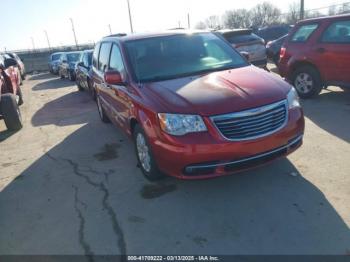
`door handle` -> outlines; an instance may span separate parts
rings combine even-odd
[[[326,49],[322,47],[319,48],[318,49],[317,47],[316,52],[321,53],[327,52],[326,51]]]

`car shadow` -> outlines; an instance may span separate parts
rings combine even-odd
[[[325,90],[318,96],[312,99],[302,100],[302,105],[304,110],[305,116],[309,119],[315,124],[326,131],[349,143],[350,143],[350,122],[348,121],[350,113],[350,93],[347,89],[341,90],[340,88],[332,87],[328,89],[330,90]]]
[[[37,91],[46,90],[63,88],[75,85],[75,82],[70,81],[67,79],[62,79],[52,75],[48,75],[47,78],[43,78],[43,79],[47,79],[47,81],[41,82],[33,87],[32,89],[33,91]]]
[[[29,80],[41,80],[53,78],[57,78],[57,76],[52,74],[48,72],[45,72],[41,73],[29,76],[29,78],[28,76]]]
[[[332,205],[318,188],[300,174],[296,168],[286,157],[260,168],[223,178],[198,181],[181,181],[170,177],[155,183],[145,180],[137,166],[131,143],[111,125],[101,124],[97,114],[90,113],[90,120],[60,143],[49,150],[33,163],[0,192],[0,204],[2,211],[0,218],[0,254],[118,254],[127,252],[134,254],[289,254],[346,254],[350,241],[350,233],[349,229]]]
[[[97,108],[91,98],[87,92],[83,93],[78,91],[72,92],[60,97],[45,104],[42,108],[35,112],[33,116],[31,121],[33,126],[41,126],[53,124],[59,126],[63,126],[84,123],[88,122],[89,116],[89,112],[97,112]]]
[[[0,130],[0,142],[4,141],[19,131],[2,130]],[[1,122],[1,118],[0,120]]]

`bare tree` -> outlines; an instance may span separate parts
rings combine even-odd
[[[211,29],[220,29],[222,28],[219,16],[213,15],[209,17],[205,20],[205,22],[206,26]]]
[[[268,2],[264,2],[262,3],[257,5],[251,10],[252,20],[252,26],[255,27],[259,27],[271,25],[280,23],[281,21],[281,10],[272,4]]]
[[[234,10],[226,11],[224,15],[223,16],[223,23],[226,28],[247,28],[251,27],[251,15],[249,11],[245,9],[238,9]]]
[[[205,23],[201,21],[197,23],[195,27],[195,29],[202,30],[206,29],[207,27]]]
[[[300,3],[298,2],[294,2],[290,4],[289,7],[288,13],[286,15],[285,22],[288,24],[295,24],[300,18]]]
[[[316,18],[321,17],[326,15],[317,10],[312,10],[314,11],[306,11],[305,14],[305,19]]]

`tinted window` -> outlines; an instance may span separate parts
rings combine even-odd
[[[192,75],[197,75],[206,72],[211,72],[240,67],[248,65],[244,59],[229,45],[219,37],[211,33],[198,33],[196,34],[182,34],[170,36],[155,37],[139,40],[129,41],[125,43],[127,52],[136,80],[142,82],[158,81]]]
[[[109,67],[112,70],[116,70],[120,72],[123,72],[124,70],[124,66],[121,53],[119,49],[119,47],[114,44],[112,48]]]
[[[87,52],[89,53],[84,53],[84,56],[82,60],[84,64],[84,66],[89,67],[91,65],[92,61],[92,52]]]
[[[69,53],[68,52],[67,57],[68,62],[78,62],[76,61],[80,60],[81,53]]]
[[[335,22],[328,27],[323,34],[321,42],[340,43],[350,43],[350,20],[348,21],[341,21]]]
[[[98,56],[100,47],[100,43],[98,43],[98,45],[97,43],[93,52],[93,59],[92,63],[95,68],[97,68],[98,62]]]
[[[299,28],[294,34],[291,41],[294,42],[306,42],[310,36],[316,29],[319,26],[316,24],[307,24],[309,25],[304,25]]]
[[[61,54],[56,54],[52,55],[52,56],[51,60],[54,61],[59,60],[61,56]]]
[[[111,43],[102,43],[101,45],[98,62],[98,67],[99,71],[105,72],[108,66],[109,56],[111,48]]]
[[[256,35],[252,33],[251,34],[247,34],[231,35],[224,35],[225,38],[232,44],[234,44],[245,43],[259,40],[260,38]]]

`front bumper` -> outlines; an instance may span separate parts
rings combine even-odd
[[[155,141],[151,144],[155,158],[160,170],[169,175],[184,179],[199,179],[210,178],[234,173],[260,165],[282,156],[288,155],[302,145],[302,139],[304,131],[304,118],[302,110],[300,108],[289,110],[288,122],[284,128],[271,135],[257,139],[244,141],[228,141],[219,134],[214,125],[208,118],[203,118],[208,128],[208,132],[191,134],[181,137],[175,137],[163,134],[161,139]]]

